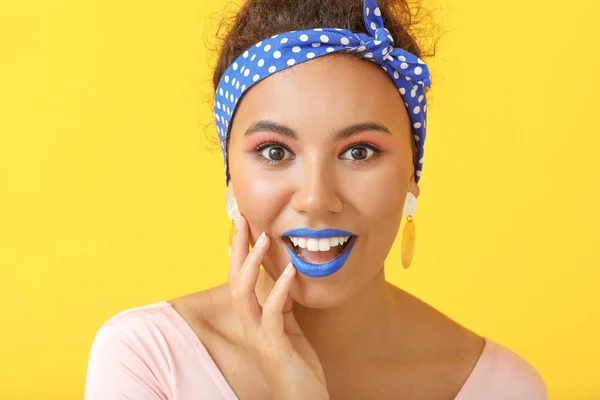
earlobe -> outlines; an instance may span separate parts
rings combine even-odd
[[[410,181],[409,186],[407,191],[412,193],[416,198],[418,198],[420,193],[420,188],[418,184],[415,181],[413,176]]]

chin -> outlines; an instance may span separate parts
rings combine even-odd
[[[345,288],[331,288],[332,284],[327,284],[321,280],[317,281],[310,279],[307,281],[300,276],[293,284],[290,291],[291,296],[295,302],[307,308],[318,309],[325,309],[338,307],[348,301],[350,296],[347,290],[349,285],[347,283]]]

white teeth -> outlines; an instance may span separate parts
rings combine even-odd
[[[318,250],[321,251],[326,251],[330,250],[330,243],[329,238],[322,238],[318,240]]]
[[[345,244],[350,238],[350,236],[346,236],[342,237],[336,237],[316,239],[317,238],[295,237],[289,237],[294,246],[307,249],[310,251],[329,251],[333,247]]]
[[[307,249],[310,251],[318,251],[319,249],[319,241],[318,239],[310,238],[307,241]]]

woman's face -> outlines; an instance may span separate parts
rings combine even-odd
[[[365,287],[382,268],[400,226],[405,197],[409,190],[418,196],[418,189],[413,176],[410,123],[402,97],[386,73],[376,64],[341,55],[331,55],[284,70],[254,85],[239,104],[232,124],[228,155],[231,180],[229,189],[236,197],[240,211],[248,220],[253,240],[264,230],[271,239],[271,247],[262,265],[273,279],[277,279],[290,259],[287,248],[293,249],[299,257],[312,263],[323,263],[337,256],[343,247],[339,245],[323,252],[313,251],[294,246],[283,234],[291,229],[304,228],[319,230],[330,228],[348,231],[354,235],[348,243],[353,245],[350,255],[340,270],[326,277],[311,277],[298,273],[291,289],[292,298],[305,306],[315,308],[330,307],[340,303]]]

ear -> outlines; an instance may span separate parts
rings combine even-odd
[[[420,188],[418,184],[416,183],[415,178],[415,174],[411,175],[410,181],[408,187],[408,192],[410,192],[414,194],[416,198],[418,198],[420,193]]]

